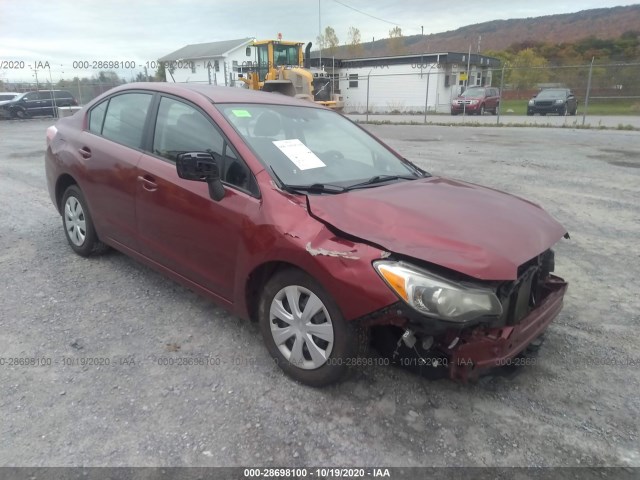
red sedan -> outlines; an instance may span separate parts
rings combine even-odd
[[[47,131],[46,172],[51,199],[59,212],[70,247],[84,257],[112,247],[146,264],[228,308],[238,316],[258,321],[268,350],[283,371],[302,383],[319,387],[340,380],[358,360],[371,326],[393,352],[392,361],[399,355],[442,368],[450,377],[465,379],[514,357],[538,339],[560,310],[567,283],[553,275],[554,259],[551,247],[567,234],[564,228],[534,203],[487,188],[429,175],[342,115],[313,104],[280,95],[231,88],[177,84],[144,83],[121,86],[100,96],[71,117],[61,119]]]

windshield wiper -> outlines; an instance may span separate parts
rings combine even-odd
[[[345,187],[329,184],[316,183],[307,185],[293,185],[284,183],[277,174],[273,166],[269,166],[279,184],[280,188],[291,193],[307,192],[310,193],[341,193],[347,191]]]
[[[341,186],[329,184],[313,183],[315,184],[303,185],[298,185],[284,184],[284,188],[296,191],[301,191],[311,193],[330,193],[335,194],[344,192],[348,190],[347,188]]]
[[[414,176],[404,175],[376,175],[363,182],[357,183],[353,185],[346,187],[346,190],[351,190],[353,189],[367,187],[376,184],[399,179],[414,180],[421,177]]]

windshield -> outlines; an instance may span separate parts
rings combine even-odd
[[[483,97],[485,94],[485,89],[481,87],[479,88],[474,87],[470,87],[464,92],[459,96],[464,97],[474,98]]]
[[[417,178],[422,175],[420,170],[398,157],[353,123],[332,111],[313,108],[278,105],[241,105],[218,104],[217,108],[221,111],[269,170],[273,170],[285,185],[333,185],[348,187],[378,177],[399,180],[391,177],[404,177]]]
[[[558,99],[565,98],[567,95],[565,90],[543,90],[538,94],[536,98],[541,99]]]
[[[299,63],[299,47],[295,45],[290,46],[278,44],[273,44],[274,56],[274,63],[276,66],[287,65],[291,66],[292,65],[297,66]]]

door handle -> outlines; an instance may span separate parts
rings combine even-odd
[[[157,190],[158,186],[156,182],[155,184],[155,179],[149,175],[145,175],[143,176],[137,176],[138,180],[142,183],[143,188],[148,191],[153,191]]]
[[[78,150],[78,151],[83,158],[86,159],[90,158],[91,156],[91,151],[88,147],[84,146],[83,147]]]

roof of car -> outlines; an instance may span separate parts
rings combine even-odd
[[[277,104],[299,106],[315,106],[319,108],[324,108],[308,100],[303,100],[276,93],[256,91],[244,88],[208,85],[209,84],[181,83],[155,82],[140,82],[127,84],[117,88],[117,90],[144,89],[178,95],[188,92],[196,92],[206,97],[215,103],[248,103]]]

